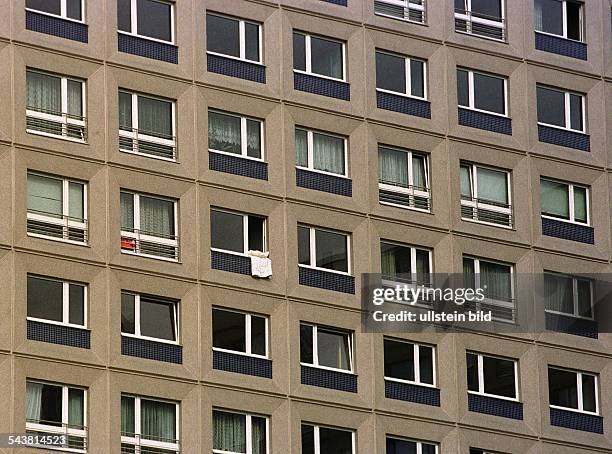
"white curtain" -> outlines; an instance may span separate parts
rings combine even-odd
[[[408,187],[408,176],[407,153],[380,147],[379,150],[379,182],[392,184],[403,187]]]
[[[503,172],[493,170],[484,168],[478,168],[478,198],[504,204],[508,204],[508,197],[507,174]]]
[[[61,113],[61,78],[31,71],[27,71],[26,78],[26,83],[27,87],[26,94],[26,101],[28,109],[58,114]]]
[[[69,216],[75,220],[82,221],[84,218],[84,185],[79,183],[69,182]]]
[[[296,162],[297,165],[303,167],[308,167],[308,156],[307,131],[300,129],[295,129],[295,140]]]
[[[422,190],[426,189],[427,184],[426,179],[426,171],[425,158],[422,156],[413,156],[412,159],[413,181],[413,185],[414,187]]]
[[[170,442],[176,441],[176,405],[170,403],[141,399],[141,435],[145,438]]]
[[[39,421],[41,417],[42,397],[42,393],[43,385],[39,383],[27,382],[26,385],[26,419],[33,421]]]
[[[84,424],[84,391],[79,389],[72,389],[72,388],[68,390],[68,423],[72,426],[79,428],[82,428]]]
[[[213,411],[213,449],[239,453],[246,453],[246,415],[217,411]]]
[[[118,100],[119,112],[119,125],[120,129],[132,131],[132,94],[124,92],[119,92]]]
[[[62,186],[63,182],[61,180],[33,174],[28,174],[27,180],[28,192],[27,196],[28,200],[28,210],[57,216],[61,216],[63,211],[62,192]]]
[[[174,203],[170,201],[142,196],[140,196],[140,225],[141,231],[166,236],[174,235]]]
[[[534,0],[534,26],[535,30],[539,31],[543,31],[543,22],[544,8],[545,6],[543,0]]]
[[[343,334],[325,331],[319,328],[317,337],[318,343],[318,352],[319,364],[324,366],[347,370],[349,369],[348,336]]]
[[[67,80],[67,113],[75,117],[82,117],[83,115],[82,83],[77,81],[71,80]]]
[[[344,174],[344,139],[323,134],[313,133],[313,165],[314,169],[339,174]]]
[[[208,117],[208,145],[209,149],[223,151],[237,154],[241,154],[241,122],[240,118],[213,112],[209,112]]]
[[[120,194],[121,224],[121,229],[127,231],[133,231],[134,227],[134,196],[133,194],[121,192]]]
[[[261,156],[261,125],[259,121],[247,119],[246,121],[247,131],[247,154],[249,157],[260,158]]]
[[[138,128],[140,132],[168,138],[172,138],[172,105],[170,102],[139,96],[138,99]]]
[[[471,175],[470,168],[466,166],[460,166],[460,187],[461,195],[467,197],[472,198],[471,179]]]

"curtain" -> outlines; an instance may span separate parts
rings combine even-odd
[[[308,134],[307,131],[300,129],[295,129],[295,141],[296,161],[296,165],[303,167],[308,167],[308,142],[307,138]]]
[[[148,197],[140,196],[140,225],[141,231],[166,236],[174,236],[174,203],[170,201]]]
[[[478,168],[478,198],[504,204],[508,204],[508,197],[507,174],[503,172],[493,170],[484,168]]]
[[[247,127],[247,154],[249,157],[260,158],[261,156],[261,125],[259,121],[247,119],[246,121]]]
[[[318,342],[318,354],[319,364],[324,366],[347,370],[349,369],[348,336],[343,334],[332,332],[328,332],[318,328],[318,334],[317,338]]]
[[[344,139],[323,134],[313,133],[313,165],[314,169],[339,174],[344,174]]]
[[[544,289],[545,307],[550,310],[570,314],[574,314],[573,303],[573,287],[572,278],[564,276],[547,273],[544,276]]]
[[[567,219],[569,218],[569,188],[567,185],[547,180],[541,180],[541,212],[547,214],[560,217]]]
[[[266,419],[262,417],[251,416],[252,424],[252,454],[266,454],[267,441],[266,438]]]
[[[67,112],[68,114],[79,118],[83,117],[82,83],[78,81],[68,80],[67,83]]]
[[[464,258],[463,261],[463,270],[464,284],[465,288],[474,289],[475,285],[475,272],[474,259]]]
[[[41,413],[42,393],[43,385],[39,383],[27,382],[26,385],[26,419],[33,421],[39,421],[41,418]]]
[[[540,31],[544,31],[543,29],[543,25],[544,7],[543,2],[540,0],[535,0],[534,5],[534,26],[535,30]]]
[[[84,184],[69,182],[69,216],[75,220],[83,221],[84,217]]]
[[[208,119],[208,137],[209,149],[223,151],[237,154],[241,154],[241,122],[240,118],[213,112],[209,112]]]
[[[460,166],[460,188],[462,196],[472,198],[471,179],[471,175],[470,168],[466,166]]]
[[[417,283],[422,284],[428,284],[430,280],[429,256],[429,252],[424,250],[420,250],[416,249],[416,265],[417,279]]]
[[[140,132],[146,133],[163,137],[168,139],[172,137],[172,105],[170,102],[139,96],[138,99],[138,128]]]
[[[132,94],[124,92],[119,92],[118,100],[119,114],[119,128],[125,130],[132,131]]]
[[[574,186],[574,216],[576,221],[587,222],[587,210],[586,189],[584,188]]]
[[[490,298],[505,301],[510,301],[512,296],[511,289],[511,274],[508,266],[480,261],[480,287],[485,289],[486,295]]]
[[[34,110],[50,112],[51,113],[61,113],[61,78],[39,73],[28,71],[26,77],[27,92],[26,95],[27,108]]]
[[[134,196],[133,194],[121,192],[120,195],[121,222],[121,229],[127,231],[134,231]]]
[[[379,181],[382,183],[392,184],[403,187],[408,187],[407,154],[404,152],[393,150],[386,148],[379,148]]]
[[[28,173],[27,179],[28,195],[27,193],[28,203],[28,210],[30,210],[52,215],[61,216],[63,211],[62,193],[63,189],[61,180]]]
[[[145,438],[170,442],[176,441],[176,405],[170,403],[141,399],[141,435]]]
[[[426,173],[425,158],[422,156],[412,156],[413,184],[414,187],[420,189],[426,189],[427,186],[426,181]]]
[[[232,452],[246,453],[246,416],[244,415],[218,411],[213,411],[213,448],[215,449]]]
[[[391,245],[387,245],[381,242],[381,273],[383,278],[396,279],[396,271],[397,267],[396,260],[395,247]]]
[[[129,436],[135,434],[135,400],[133,397],[121,396],[121,430],[122,434]]]
[[[311,65],[312,71],[313,73],[341,79],[343,76],[343,65],[342,44],[338,42],[314,37],[311,36]]]
[[[84,425],[84,391],[79,389],[75,389],[69,388],[68,393],[68,421],[69,425],[79,428],[82,428]]]

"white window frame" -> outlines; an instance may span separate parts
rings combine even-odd
[[[433,263],[432,250],[427,248],[415,246],[381,238],[380,242],[381,246],[383,243],[388,244],[394,246],[402,247],[410,250],[410,254],[411,262],[410,264],[412,272],[411,273],[411,278],[413,282],[417,282],[417,258],[416,260],[417,251],[422,251],[428,253],[428,261],[429,267],[428,271],[430,274],[433,273]],[[388,285],[394,287],[399,283],[394,281],[384,280],[383,278],[382,283],[384,285]],[[381,254],[382,252],[382,246],[381,248]]]
[[[241,154],[232,153],[208,147],[208,151],[211,152],[257,161],[264,161],[265,153],[264,147],[265,143],[264,128],[264,121],[256,118],[227,112],[214,109],[209,109],[208,113],[216,113],[216,114],[239,118],[241,123],[240,128]],[[248,143],[247,124],[247,120],[255,121],[259,123],[260,127],[260,151],[261,157],[259,158],[248,156]]]
[[[211,207],[211,212],[214,211],[240,216],[242,217],[243,227],[243,253],[212,247],[212,237],[211,240],[211,251],[221,252],[223,253],[242,256],[248,256],[248,239],[249,235],[248,226],[248,220],[250,216],[263,219],[263,245],[266,250],[260,252],[267,252],[267,222],[268,220],[266,216],[251,214],[247,214],[217,207]]]
[[[87,453],[87,442],[88,438],[87,429],[88,404],[87,400],[87,389],[81,387],[43,381],[26,379],[26,383],[33,383],[58,387],[62,387],[62,416],[61,427],[39,423],[35,423],[26,421],[26,431],[33,431],[42,432],[47,434],[71,436],[78,437],[84,440],[86,448],[82,449],[55,447],[48,445],[44,445],[28,444],[39,448],[50,449],[70,452]],[[83,390],[83,429],[78,429],[69,427],[69,389]]]
[[[35,317],[27,316],[27,320],[56,325],[65,326],[81,329],[87,329],[88,323],[88,285],[83,284],[50,277],[32,274],[28,274],[26,279],[33,278],[62,283],[62,321],[60,322],[53,320],[39,318]],[[83,305],[84,321],[83,325],[75,324],[69,322],[69,310],[70,306],[69,295],[69,289],[70,285],[77,285],[84,288],[83,301]]]
[[[302,422],[300,426],[304,425],[313,427],[314,443],[314,454],[321,454],[320,439],[320,428],[330,429],[339,431],[350,432],[352,436],[352,449],[351,453],[356,454],[356,443],[355,430],[335,427]]]
[[[138,447],[149,447],[180,452],[180,427],[179,423],[180,419],[180,404],[172,401],[161,399],[145,397],[122,393],[120,397],[128,397],[134,399],[134,437],[132,437],[121,435],[121,443],[129,444]],[[176,417],[175,427],[176,439],[176,443],[163,442],[144,438],[141,432],[141,400],[161,402],[175,405],[176,407],[175,413]],[[139,452],[137,448],[136,452]]]
[[[541,177],[540,180],[544,180],[568,186],[568,203],[570,219],[564,219],[556,216],[546,215],[541,212],[541,217],[544,218],[551,219],[563,222],[586,226],[591,226],[590,203],[590,188],[579,184],[569,183],[551,178]],[[574,188],[577,187],[585,189],[586,201],[586,223],[575,220],[574,205]]]
[[[255,417],[265,419],[266,423],[266,448],[264,454],[268,454],[270,451],[270,418],[266,416],[237,411],[214,407],[213,412],[215,411],[245,416],[246,420],[245,424],[246,428],[246,449],[245,454],[253,454],[252,425],[252,418]],[[241,452],[233,451],[227,451],[212,448],[212,454],[242,454]]]
[[[404,441],[416,443],[416,454],[423,454],[423,444],[431,445],[435,447],[435,454],[439,454],[439,444],[437,443],[406,438],[385,434],[385,443],[386,439],[390,439],[400,441]]]
[[[86,5],[85,0],[80,0],[81,6],[81,19],[79,20],[67,17],[67,0],[60,0],[60,13],[59,15],[26,7],[25,10],[48,16],[54,17],[58,17],[64,20],[80,23],[85,23],[85,11]]]
[[[384,54],[404,59],[405,67],[405,87],[406,93],[397,92],[377,87],[375,91],[379,92],[388,93],[400,96],[427,101],[428,97],[427,69],[427,61],[422,59],[398,54],[386,51],[380,49],[376,49],[376,53]],[[412,83],[411,62],[414,61],[423,64],[423,80],[424,96],[422,97],[412,95]]]
[[[306,71],[293,68],[294,72],[337,81],[347,82],[346,61],[346,42],[337,39],[304,32],[294,31],[292,33],[301,35],[305,37],[305,49]],[[342,48],[342,78],[336,78],[312,72],[312,64],[311,41],[312,37],[341,44]]]
[[[269,359],[270,350],[269,345],[269,316],[229,309],[224,307],[214,306],[212,311],[217,310],[226,312],[237,313],[245,316],[245,352],[235,350],[231,350],[212,346],[213,351],[217,351],[224,352],[246,356]],[[265,354],[263,355],[252,353],[252,332],[251,317],[256,317],[263,318],[265,322]],[[214,329],[213,331],[213,337],[214,335]],[[214,346],[214,339],[213,344]]]
[[[516,359],[495,355],[485,354],[469,350],[465,353],[469,354],[476,355],[477,359],[478,391],[473,391],[468,389],[468,394],[470,394],[486,396],[504,400],[519,402],[519,386],[518,363]],[[513,362],[514,366],[515,397],[513,398],[484,392],[485,387],[484,378],[483,357],[485,357]]]
[[[383,17],[387,17],[392,19],[401,20],[412,23],[423,25],[427,23],[426,18],[426,0],[420,0],[423,2],[421,4],[417,4],[413,3],[409,0],[376,0],[381,3],[385,3],[390,5],[404,8],[404,19],[401,19],[396,16],[391,15],[377,12],[375,14]],[[411,20],[409,14],[410,10],[418,11],[423,13],[423,21],[417,21]]]
[[[565,126],[560,126],[538,121],[537,124],[552,128],[579,133],[586,134],[586,96],[581,93],[565,90],[540,84],[536,84],[536,94],[537,92],[537,88],[541,88],[552,91],[555,91],[564,95],[565,122]],[[581,100],[582,130],[574,129],[571,126],[571,102],[570,104],[571,95],[579,96]]]
[[[511,172],[506,170],[485,165],[482,165],[470,162],[461,162],[459,167],[468,167],[472,198],[477,200],[465,200],[461,197],[460,204],[473,209],[483,209],[505,215],[512,216],[512,209]],[[509,207],[501,207],[496,205],[492,205],[482,202],[478,197],[478,168],[493,170],[497,172],[502,172],[506,174],[507,191],[508,197],[506,203]],[[466,221],[489,225],[508,229],[512,229],[512,225],[501,224],[485,221],[479,219],[467,218],[462,216],[462,219]]]
[[[309,268],[343,275],[351,275],[352,266],[351,253],[351,235],[340,231],[307,225],[298,223],[298,227],[309,228],[310,258],[310,265],[298,264],[299,267]],[[347,272],[329,269],[316,266],[316,235],[315,233],[317,230],[341,235],[345,236],[347,249]]]
[[[413,358],[414,380],[409,380],[390,377],[384,375],[384,380],[401,383],[407,383],[432,388],[436,388],[437,383],[436,350],[436,346],[422,343],[417,343],[407,340],[388,337],[383,337],[383,354],[384,352],[384,341],[387,340],[393,342],[405,344],[408,349],[411,344],[413,348]],[[422,382],[420,379],[420,352],[418,348],[422,346],[432,349],[432,368],[433,384]],[[383,364],[385,359],[383,356]]]
[[[463,67],[457,67],[457,71],[464,71],[468,73],[468,90],[469,106],[465,106],[458,104],[458,108],[466,109],[506,118],[509,118],[508,95],[508,79],[507,77],[481,71],[477,71]],[[477,74],[502,80],[504,84],[504,113],[502,114],[495,112],[476,108],[475,105],[474,78],[474,74]]]
[[[557,34],[533,29],[537,33],[556,37],[560,37],[571,41],[584,43],[585,36],[584,23],[584,11],[585,3],[577,1],[558,0],[562,5],[562,35]],[[572,3],[581,5],[580,6],[579,24],[580,40],[575,40],[571,38],[568,38],[567,8],[567,3]]]
[[[477,303],[494,305],[503,308],[511,309],[514,315],[515,307],[515,300],[516,290],[515,286],[514,265],[503,262],[492,260],[479,258],[467,255],[462,258],[465,259],[472,260],[474,265],[474,283],[476,289],[481,288],[480,278],[481,280],[480,269],[481,261],[487,263],[496,264],[508,267],[510,271],[510,285],[511,301],[496,300],[486,297],[482,301]],[[495,320],[506,321],[506,322],[514,320],[502,319],[494,317]]]
[[[500,0],[501,14],[501,21],[496,21],[479,17],[473,15],[472,8],[472,0],[464,0],[466,14],[462,14],[454,11],[454,15],[455,19],[466,21],[466,23],[472,22],[477,24],[500,29],[502,32],[502,38],[497,38],[467,31],[466,32],[455,30],[457,32],[467,34],[481,38],[497,41],[506,42],[506,26],[505,22],[506,18],[506,10],[505,0]]]
[[[118,30],[119,34],[129,35],[152,41],[175,45],[175,33],[176,35],[175,26],[175,3],[170,1],[158,0],[150,0],[160,3],[170,5],[170,26],[171,40],[169,41],[138,34],[137,0],[130,0],[131,12],[130,16],[131,16],[130,32]]]
[[[548,365],[548,369],[555,369],[576,374],[578,409],[577,409],[555,405],[549,403],[549,408],[559,409],[579,413],[593,415],[600,415],[599,394],[599,378],[598,374],[579,371],[566,368]],[[595,393],[595,413],[584,409],[584,401],[582,385],[582,379],[583,375],[586,375],[594,377]],[[550,387],[550,383],[548,383],[549,389]]]
[[[305,127],[296,126],[295,129],[303,131],[307,133],[307,167],[296,165],[296,168],[298,168],[318,173],[340,177],[348,178],[348,142],[346,137],[342,135],[310,129]],[[344,165],[344,172],[341,174],[319,170],[314,168],[314,133],[333,137],[343,139]]]
[[[305,363],[300,360],[300,365],[339,372],[354,375],[353,344],[353,332],[337,328],[324,326],[320,326],[316,324],[304,322],[300,322],[300,329],[302,325],[312,327],[312,350],[313,364]],[[320,365],[318,357],[318,331],[319,327],[326,331],[332,332],[341,335],[346,336],[348,340],[348,353],[349,369],[343,369]]]
[[[208,50],[208,45],[207,48],[206,53],[210,55],[215,55],[236,60],[262,65],[263,61],[262,24],[255,21],[248,20],[218,13],[216,12],[206,12],[206,16],[215,16],[238,22],[239,26],[239,57]],[[246,58],[246,23],[258,26],[258,60],[251,60]]]
[[[571,317],[589,320],[594,320],[594,300],[593,295],[594,289],[592,280],[567,274],[549,271],[544,271],[544,275],[552,275],[572,280],[572,300],[573,312],[572,314],[564,312],[552,310],[545,307],[545,312]],[[591,317],[579,315],[578,296],[578,281],[584,281],[589,283],[590,293],[590,299]]]
[[[134,329],[135,333],[133,334],[121,331],[121,336],[149,340],[156,342],[178,345],[180,344],[180,334],[179,327],[180,329],[179,314],[180,314],[178,301],[154,296],[144,295],[145,299],[150,299],[154,301],[158,301],[173,304],[174,330],[177,339],[173,341],[166,339],[141,335],[140,322],[140,303],[142,294],[136,292],[124,291],[122,289],[121,294],[128,294],[134,296]]]

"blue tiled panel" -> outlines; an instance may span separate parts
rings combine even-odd
[[[596,321],[564,315],[546,312],[545,317],[546,329],[552,331],[597,339],[598,337],[598,325]]]
[[[222,153],[209,152],[209,169],[212,170],[253,178],[263,180],[268,180],[268,165],[266,162],[243,158],[243,157],[227,155]]]
[[[550,408],[550,421],[552,426],[562,427],[577,430],[590,432],[594,433],[603,434],[603,419],[601,416],[585,414],[576,412],[553,408]]]
[[[90,331],[86,329],[82,329],[78,328],[27,320],[27,339],[37,341],[62,345],[87,349],[90,349]]]
[[[83,23],[76,22],[31,11],[26,11],[26,29],[29,30],[59,37],[84,43],[88,43],[88,25]]]
[[[520,402],[512,401],[486,396],[472,394],[468,394],[468,407],[469,411],[519,420],[523,420],[523,404]]]
[[[536,49],[565,56],[583,60],[587,60],[587,45],[584,43],[536,32],[535,35],[535,47]]]
[[[429,101],[422,100],[393,94],[384,92],[377,91],[377,108],[382,109],[424,118],[431,118],[431,105]]]
[[[318,368],[301,365],[301,384],[326,388],[347,392],[357,393],[357,376],[353,374]]]
[[[302,73],[294,73],[294,89],[297,90],[348,101],[350,100],[350,86],[347,82],[333,80]]]
[[[232,254],[216,251],[211,251],[211,268],[240,274],[251,275],[251,261],[249,257]]]
[[[213,351],[213,369],[221,370],[229,372],[272,379],[272,361],[268,359],[217,351]]]
[[[352,180],[347,178],[316,172],[298,168],[296,171],[296,185],[300,187],[351,197],[352,195]]]
[[[336,291],[344,293],[355,294],[355,282],[353,276],[345,275],[311,268],[299,267],[299,284],[323,289]]]
[[[211,54],[207,54],[207,71],[233,77],[239,78],[260,83],[265,83],[266,81],[265,66],[258,64]]]
[[[584,151],[590,151],[590,136],[586,134],[551,127],[542,125],[538,125],[538,141],[552,144]]]
[[[149,340],[136,338],[125,336],[121,336],[121,351],[122,355],[130,356],[159,361],[167,362],[171,363],[182,364],[182,346],[174,344],[170,344],[162,342],[157,342]]]
[[[558,238],[590,244],[594,244],[594,229],[589,226],[576,224],[543,217],[542,220],[542,234],[546,236],[550,236]]]
[[[385,397],[391,399],[399,400],[427,405],[440,407],[440,389],[411,384],[385,380]]]
[[[459,125],[485,130],[508,135],[512,135],[512,123],[510,118],[485,113],[459,107],[458,110],[458,121]]]
[[[167,62],[175,64],[178,64],[178,47],[174,45],[155,41],[135,36],[118,33],[118,48],[119,52],[123,52],[148,58]]]
[[[342,6],[347,6],[348,2],[348,0],[322,0],[325,2],[334,4]]]

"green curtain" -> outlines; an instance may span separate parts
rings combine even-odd
[[[241,453],[246,453],[246,416],[244,415],[219,411],[214,410],[213,413],[213,449]]]
[[[345,163],[344,162],[344,140],[341,138],[328,135],[325,134],[313,133],[313,169],[339,174],[344,174]]]
[[[261,125],[259,121],[247,119],[246,121],[247,133],[247,156],[255,158],[261,158]]]
[[[26,385],[26,419],[32,421],[40,421],[41,414],[42,400],[41,402],[43,385],[39,383],[27,382]]]
[[[540,183],[541,189],[541,213],[549,215],[569,219],[569,187],[565,184],[542,179]]]
[[[75,220],[83,221],[84,217],[84,185],[79,183],[69,182],[69,216]]]
[[[134,195],[130,193],[120,192],[121,229],[127,231],[134,231]]]
[[[67,114],[77,117],[82,117],[83,115],[82,83],[78,81],[72,80],[67,80]]]
[[[295,141],[296,161],[296,165],[303,167],[308,167],[308,144],[307,137],[308,133],[304,130],[295,128]]]
[[[587,203],[586,188],[574,186],[574,216],[576,221],[583,222],[587,223]]]
[[[252,454],[266,454],[267,443],[266,434],[266,418],[253,416],[251,417],[252,425]]]
[[[403,187],[408,187],[408,176],[407,153],[386,148],[380,147],[379,150],[379,182],[384,183],[392,184]]]
[[[544,291],[545,305],[546,309],[569,314],[573,314],[573,285],[571,277],[548,273],[544,273]]]
[[[69,388],[68,393],[68,423],[72,426],[78,428],[84,428],[84,391],[80,389]]]
[[[426,181],[426,172],[425,157],[416,155],[413,155],[412,160],[413,182],[413,186],[418,189],[424,190],[427,186]]]
[[[119,92],[118,100],[119,114],[119,125],[120,129],[125,130],[131,131],[133,126],[132,125],[132,94],[124,92]]]
[[[27,71],[26,76],[26,101],[28,109],[59,114],[61,113],[61,78],[54,76],[39,73],[31,71]]]
[[[121,433],[130,436],[135,433],[135,400],[133,397],[123,396],[121,398]]]
[[[461,195],[465,197],[472,198],[471,178],[471,174],[470,167],[466,166],[460,166],[460,187]]]
[[[166,138],[172,138],[172,104],[171,102],[140,96],[138,98],[138,128],[140,132]]]
[[[42,176],[33,174],[28,174],[27,179],[27,188],[28,210],[35,211],[57,216],[61,216],[63,212],[63,184],[62,180]]]
[[[176,440],[176,405],[164,402],[141,399],[141,433],[142,437],[160,441],[173,442]]]
[[[486,200],[504,204],[508,204],[508,195],[507,174],[504,172],[479,167],[477,171],[478,189],[478,198],[482,200]]]
[[[209,149],[227,152],[237,154],[241,154],[241,118],[214,112],[208,112],[208,145]]]
[[[480,284],[481,288],[486,288],[485,293],[490,298],[503,301],[510,301],[512,297],[511,288],[511,275],[509,266],[487,262],[480,261]]]
[[[142,231],[163,236],[170,236],[174,235],[174,203],[166,200],[143,196],[140,196],[140,227]]]

